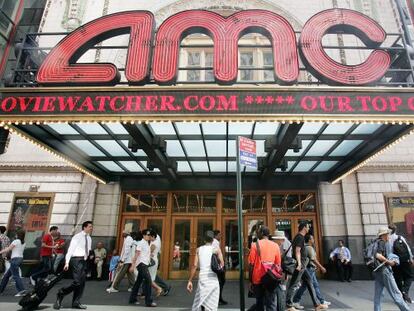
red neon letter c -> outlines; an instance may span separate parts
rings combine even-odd
[[[320,12],[307,21],[303,29],[300,39],[300,44],[302,59],[305,64],[309,66],[311,73],[318,78],[326,83],[331,84],[360,85],[368,84],[376,81],[383,77],[391,63],[391,58],[388,52],[380,50],[374,50],[369,56],[365,62],[357,65],[343,65],[337,62],[327,55],[322,45],[322,40],[323,36],[333,29],[341,29],[347,33],[351,33],[357,35],[365,45],[374,49],[379,46],[386,39],[386,34],[384,30],[377,22],[365,15],[352,10],[342,9],[331,9]]]

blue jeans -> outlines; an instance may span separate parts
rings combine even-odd
[[[378,271],[374,272],[375,282],[374,310],[375,311],[381,311],[381,300],[384,287],[386,288],[389,294],[396,304],[401,311],[409,311],[410,309],[403,299],[402,295],[396,284],[392,271],[389,267],[383,267]]]
[[[0,284],[0,293],[2,293],[7,285],[8,281],[12,275],[14,280],[15,280],[15,284],[17,292],[21,292],[21,291],[25,290],[22,280],[19,273],[19,268],[23,261],[23,257],[16,257],[11,259],[10,263],[11,263],[10,267],[6,272],[3,277]]]
[[[321,293],[319,283],[316,276],[316,270],[313,268],[306,268],[310,276],[312,284],[314,288],[316,296],[322,305],[325,301]],[[301,286],[297,291],[295,295],[293,300],[295,303],[299,303],[304,293],[307,288],[307,286],[305,282],[304,283],[303,281]]]

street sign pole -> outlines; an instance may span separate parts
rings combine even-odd
[[[241,176],[240,153],[240,137],[237,137],[236,147],[237,149],[237,161],[236,159],[237,166],[237,170],[236,174],[237,178],[237,192],[236,203],[238,218],[238,238],[239,260],[239,270],[240,274],[239,277],[240,299],[240,310],[245,311],[244,282],[244,263],[243,240],[243,232],[242,209],[242,188]]]

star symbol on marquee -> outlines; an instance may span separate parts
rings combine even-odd
[[[263,102],[263,97],[261,96],[256,96],[256,103],[258,104],[262,104]]]
[[[271,104],[275,101],[274,100],[272,96],[267,96],[265,99],[265,100],[267,104]]]
[[[292,104],[296,101],[295,100],[293,96],[287,96],[286,99],[287,104],[291,105]]]
[[[280,96],[278,96],[277,95],[276,100],[279,105],[282,104],[283,104],[284,100],[284,97]]]
[[[254,100],[252,96],[248,95],[250,96],[246,96],[245,98],[245,102],[248,104],[252,104]]]

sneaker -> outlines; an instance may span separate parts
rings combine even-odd
[[[111,288],[106,289],[107,292],[110,293],[116,293],[120,291],[116,289],[111,287]]]
[[[21,297],[25,295],[26,293],[26,291],[24,290],[22,291],[21,291],[15,294],[14,296],[17,297]]]
[[[129,287],[127,291],[130,292],[132,292],[132,287]]]
[[[328,306],[324,304],[322,304],[318,305],[315,309],[315,311],[321,310],[328,309]]]
[[[36,285],[36,281],[32,278],[32,276],[29,277],[31,285],[34,286]]]
[[[164,291],[163,291],[162,295],[165,296],[167,296],[171,290],[171,286],[170,286]]]
[[[322,304],[329,306],[331,305],[331,302],[325,300]]]
[[[295,309],[300,310],[304,310],[304,306],[300,305],[300,303],[293,303],[292,305]]]

